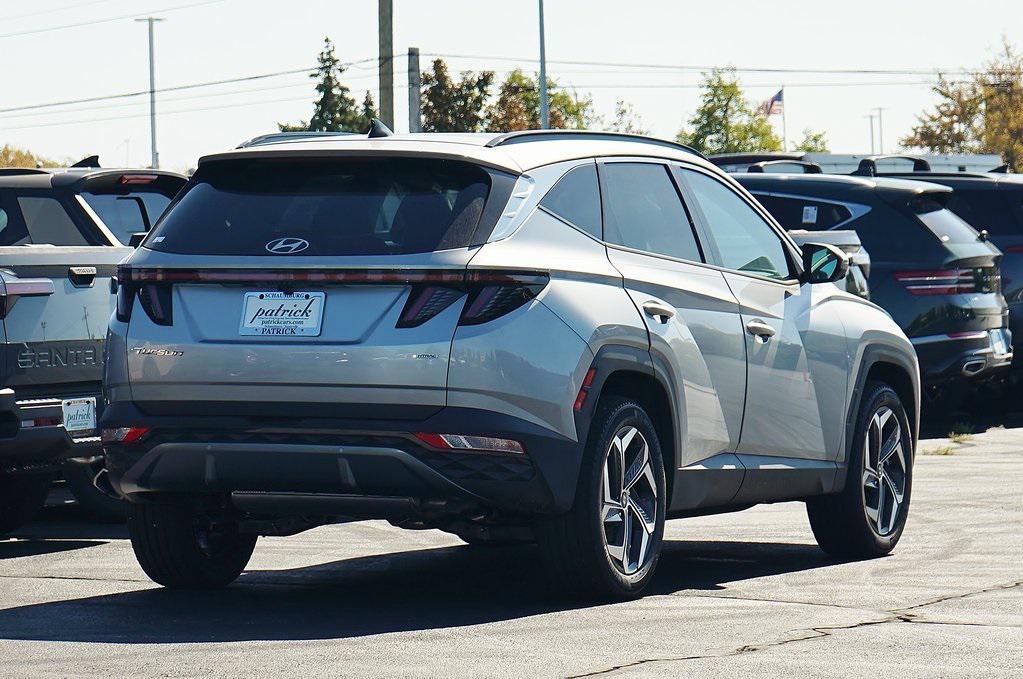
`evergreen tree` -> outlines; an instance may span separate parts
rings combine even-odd
[[[303,121],[296,124],[278,123],[280,131],[333,131],[364,132],[368,129],[371,116],[367,116],[367,112],[375,110],[372,100],[368,92],[362,107],[358,107],[347,86],[341,83],[340,78],[346,69],[337,57],[334,45],[329,37],[325,37],[323,49],[318,58],[318,68],[309,76],[317,81],[316,89],[318,97],[314,104],[314,113],[308,122]]]
[[[461,73],[460,80],[455,81],[450,77],[446,63],[441,59],[436,59],[432,65],[433,71],[422,73],[423,123],[423,130],[429,132],[476,132],[484,130],[486,121],[486,105],[494,79],[494,73],[490,71],[475,72],[465,71]]]

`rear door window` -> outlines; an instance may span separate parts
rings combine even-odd
[[[790,262],[780,236],[756,210],[725,184],[701,172],[684,169],[683,174],[693,193],[706,222],[706,227],[714,241],[724,268],[778,279],[786,279],[792,276]]]
[[[21,219],[17,219],[7,210],[7,224],[0,232],[0,245],[25,245],[84,246],[90,244],[68,213],[62,203],[54,197],[20,195],[15,201],[19,210]]]
[[[330,256],[410,254],[465,247],[471,243],[490,190],[490,175],[480,167],[465,162],[415,158],[396,158],[305,160],[290,158],[216,161],[202,165],[185,190],[148,237],[145,246],[158,251],[192,254],[231,255],[270,255],[270,243],[279,239],[300,239],[307,244],[295,253]]]
[[[851,211],[843,205],[822,201],[808,197],[796,197],[755,194],[757,199],[786,230],[802,229],[816,231],[832,229],[853,217]]]
[[[561,219],[598,239],[602,238],[600,197],[595,163],[591,163],[575,168],[562,177],[540,202],[540,206]]]
[[[134,192],[118,194],[109,194],[82,192],[81,196],[113,234],[121,244],[127,245],[133,233],[145,232],[159,219],[171,201],[171,197],[158,192]]]
[[[965,221],[978,230],[985,229],[993,236],[1023,235],[1023,227],[1018,223],[1005,194],[997,190],[974,190],[957,188],[948,202],[948,208]]]
[[[962,243],[977,242],[979,233],[969,224],[950,210],[945,208],[945,200],[933,198],[923,194],[911,200],[909,206],[921,222],[936,236],[944,243]]]
[[[602,164],[601,173],[605,226],[605,240],[610,243],[654,254],[692,261],[703,261],[693,228],[676,187],[665,165],[650,163],[613,163]]]

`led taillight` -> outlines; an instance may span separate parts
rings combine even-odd
[[[436,449],[472,452],[486,452],[520,454],[526,453],[524,447],[519,441],[495,437],[474,435],[429,433],[425,432],[418,432],[413,435],[421,441],[431,447]]]
[[[101,430],[101,439],[103,444],[130,444],[137,443],[144,439],[151,431],[151,427],[122,427],[105,429]]]
[[[119,184],[124,185],[145,185],[153,183],[158,179],[158,175],[152,174],[127,174],[121,176],[119,179]]]
[[[977,286],[974,269],[949,269],[940,270],[901,271],[894,274],[895,278],[902,283],[910,294],[921,296],[956,294],[977,292]]]
[[[417,327],[434,317],[450,306],[457,300],[463,297],[465,293],[457,289],[430,285],[413,287],[396,325],[399,328]]]
[[[460,320],[461,325],[475,325],[485,323],[512,312],[538,296],[550,280],[546,274],[507,272],[481,270],[468,272],[466,279],[470,294]]]

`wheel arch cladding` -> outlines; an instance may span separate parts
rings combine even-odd
[[[614,395],[635,400],[641,405],[654,424],[660,445],[665,470],[667,498],[671,497],[676,466],[676,436],[672,402],[664,385],[654,374],[631,369],[616,369],[609,373],[601,386],[598,398],[594,400],[594,404],[609,395]]]

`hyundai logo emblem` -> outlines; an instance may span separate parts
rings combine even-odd
[[[309,242],[301,238],[289,237],[284,237],[272,240],[266,244],[265,249],[269,252],[275,254],[295,254],[306,250],[309,246]]]

